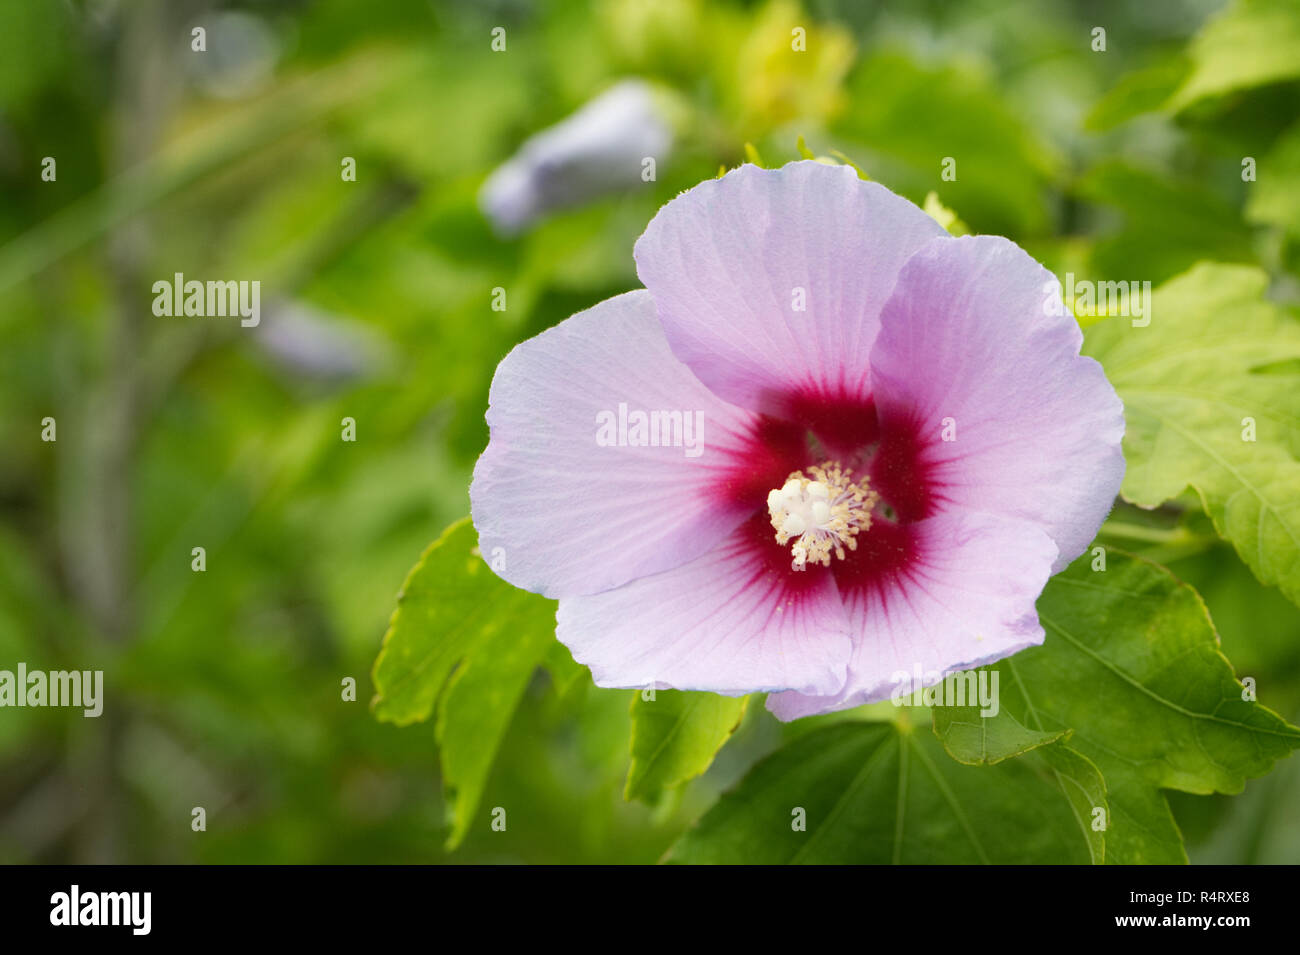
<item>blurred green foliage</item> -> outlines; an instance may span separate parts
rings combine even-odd
[[[601,690],[555,646],[524,688],[462,846],[451,856],[434,721],[401,728],[370,715],[371,670],[401,582],[432,539],[468,510],[468,475],[487,438],[483,417],[492,369],[513,344],[636,282],[631,245],[660,204],[756,147],[771,164],[794,158],[800,134],[818,156],[840,150],[872,177],[919,203],[932,191],[974,231],[1008,234],[1053,269],[1091,278],[1163,281],[1204,258],[1258,265],[1289,322],[1300,299],[1300,119],[1299,12],[1289,0],[942,2],[623,0],[116,2],[12,0],[0,4],[0,190],[0,667],[104,668],[108,701],[99,720],[61,709],[0,710],[0,862],[652,861],[762,754],[861,713],[778,724],[754,704],[707,774],[652,806],[625,799],[633,693]],[[652,184],[551,217],[517,240],[497,238],[476,204],[483,179],[525,140],[628,74],[671,89],[684,109],[681,141]],[[1263,700],[1294,723],[1300,715],[1300,614],[1275,590],[1260,585],[1187,497],[1185,506],[1119,513],[1118,543],[1164,562],[1203,593],[1237,673],[1255,676]],[[1300,862],[1297,762],[1292,759],[1237,797],[1171,796],[1192,860]],[[220,320],[155,318],[149,287],[176,272],[198,278],[259,278],[268,330],[281,312],[308,318],[288,344]],[[512,839],[494,841],[488,813],[507,806]],[[316,335],[342,354],[328,367],[313,359]],[[191,28],[207,27],[209,52],[191,51]],[[507,52],[489,49],[492,27],[507,28]],[[44,417],[57,419],[57,442],[39,440]],[[207,571],[191,571],[191,548],[206,548]],[[806,29],[806,55],[789,50],[794,28]],[[207,808],[207,831],[190,830],[194,806]],[[356,419],[356,442],[339,440],[342,418]],[[357,182],[340,179],[342,157],[356,159]],[[57,180],[41,180],[45,156],[57,159]],[[943,158],[956,158],[957,180],[941,179]],[[509,296],[505,312],[490,308],[495,287]],[[356,702],[341,698],[346,677],[357,681]]]

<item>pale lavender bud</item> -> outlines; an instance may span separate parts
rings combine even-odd
[[[525,230],[539,219],[557,209],[579,205],[600,196],[632,188],[646,181],[645,171],[664,161],[672,146],[673,134],[666,110],[647,83],[629,79],[614,86],[559,123],[534,135],[523,144],[517,153],[490,175],[479,194],[480,205],[498,233],[511,236]]]

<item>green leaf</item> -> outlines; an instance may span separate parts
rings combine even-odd
[[[1091,858],[1071,804],[1065,799],[1045,763],[1017,758],[994,766],[964,766],[948,758],[932,734],[891,723],[845,722],[803,735],[763,761],[676,843],[669,855],[668,862],[769,864],[1086,863]]]
[[[1179,496],[1188,486],[1196,490],[1215,526],[1262,582],[1278,586],[1294,602],[1300,602],[1300,461],[1300,374],[1277,364],[1300,358],[1300,328],[1262,298],[1268,278],[1258,269],[1203,263],[1156,289],[1150,304],[1149,325],[1135,328],[1129,318],[1113,318],[1088,327],[1083,351],[1099,359],[1124,403],[1127,426],[1123,444],[1128,466],[1121,492],[1127,500],[1149,509]]]
[[[1287,129],[1278,139],[1267,155],[1260,158],[1256,172],[1257,181],[1250,185],[1250,196],[1245,209],[1246,218],[1253,223],[1279,226],[1287,229],[1294,235],[1300,235],[1300,122]]]
[[[1029,758],[1042,760],[1050,769],[1057,785],[1070,805],[1076,822],[1087,843],[1091,862],[1099,865],[1106,861],[1106,824],[1110,818],[1110,806],[1104,778],[1095,763],[1061,741],[1034,751]]]
[[[1143,68],[1127,74],[1096,103],[1085,118],[1084,127],[1091,131],[1106,131],[1139,115],[1161,109],[1186,78],[1192,65],[1179,55],[1158,60]]]
[[[650,700],[641,691],[635,695],[630,710],[632,718],[631,761],[624,794],[626,799],[656,800],[663,791],[673,788],[704,772],[741,722],[749,697],[725,697],[710,693],[660,690]]]
[[[377,719],[402,725],[428,719],[438,705],[436,728],[451,830],[447,843],[449,850],[460,844],[471,825],[499,745],[533,672],[544,661],[554,641],[555,602],[515,588],[496,576],[477,553],[475,530],[467,517],[449,527],[426,551],[405,582],[372,674],[377,692],[372,707]]]
[[[1087,171],[1074,187],[1080,198],[1114,208],[1123,214],[1123,224],[1097,237],[1090,270],[1096,278],[1137,279],[1162,282],[1186,270],[1189,263],[1203,259],[1225,262],[1253,262],[1250,230],[1243,220],[1239,210],[1200,182],[1172,176],[1166,172],[1135,166],[1118,159],[1104,159]]]
[[[1191,73],[1172,98],[1169,107],[1176,111],[1206,97],[1300,77],[1300,6],[1293,0],[1238,0],[1206,23],[1192,40],[1188,52],[1193,64]]]
[[[944,205],[939,199],[937,193],[933,191],[928,192],[922,205],[923,210],[952,235],[959,236],[970,234],[969,226],[959,218],[954,210]]]
[[[1093,864],[1104,862],[1105,846],[1104,827],[1094,825],[1099,809],[1103,819],[1110,815],[1104,781],[1096,765],[1065,744],[1072,732],[1066,728],[1047,731],[1029,729],[1014,717],[1001,710],[983,717],[981,705],[955,706],[945,705],[932,708],[934,733],[950,756],[966,765],[991,765],[1032,752],[1032,759],[1041,760],[1073,809],[1080,830],[1087,842]],[[994,666],[985,671],[1003,676]]]
[[[1069,768],[1076,754],[1096,767],[1104,780],[1109,809],[1105,839],[1105,860],[1121,864],[1186,862],[1182,841],[1161,789],[1175,789],[1197,794],[1241,792],[1247,779],[1263,775],[1300,743],[1300,731],[1260,704],[1245,700],[1197,592],[1158,566],[1116,550],[1107,551],[1105,570],[1093,571],[1094,557],[1085,555],[1049,582],[1037,606],[1047,641],[987,668],[999,673],[999,713],[985,719],[989,740],[1015,739],[1026,731],[1070,734],[1035,751],[1085,790],[1089,786],[1087,767]],[[946,734],[959,744],[954,755],[961,759],[972,753],[968,738]],[[951,717],[936,710],[936,731]]]
[[[562,644],[556,641],[550,645],[542,662],[550,676],[557,696],[566,700],[590,684],[590,670],[573,660],[571,652]]]
[[[935,706],[933,710],[933,730],[949,754],[960,762],[972,765],[992,765],[1062,739],[1070,734],[1068,730],[1062,729],[1050,732],[1029,729],[1009,715],[1001,714],[1001,718],[983,717],[979,706]],[[987,668],[992,673],[996,668]]]
[[[974,230],[1018,234],[1040,232],[1049,222],[1045,188],[1062,165],[1061,154],[1022,113],[1008,105],[1006,96],[981,71],[962,65],[929,66],[893,50],[880,50],[859,61],[848,81],[847,92],[853,105],[834,122],[830,132],[880,181],[918,201],[938,185],[946,202],[959,211]]]
[[[471,656],[452,677],[442,701],[437,722],[437,738],[440,746],[444,788],[452,830],[447,840],[448,848],[455,848],[467,834],[502,739],[532,675],[555,639],[545,620],[554,616],[550,608],[529,626],[488,628]]]

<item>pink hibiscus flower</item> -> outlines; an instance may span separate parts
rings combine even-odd
[[[1110,509],[1124,473],[1122,405],[1096,362],[1079,355],[1082,333],[1061,304],[1057,280],[1016,245],[996,236],[952,238],[916,205],[844,168],[807,161],[770,171],[747,165],[678,196],[658,213],[634,248],[642,289],[611,298],[519,345],[501,362],[490,389],[490,443],[476,466],[470,494],[482,552],[511,584],[558,599],[557,635],[600,686],[695,689],[731,694],[769,691],[768,707],[785,720],[887,698],[903,671],[942,675],[997,660],[1044,639],[1034,605],[1048,578],[1085,550]]]

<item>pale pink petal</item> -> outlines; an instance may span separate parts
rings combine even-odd
[[[787,692],[769,697],[768,707],[783,721],[891,698],[902,676],[909,679],[918,668],[935,682],[945,674],[989,663],[1044,640],[1034,605],[1047,580],[1058,550],[1045,533],[1034,524],[983,514],[941,514],[910,525],[893,525],[873,540],[874,527],[860,538],[865,560],[844,567],[857,570],[835,574],[854,635],[847,683],[841,691],[829,697]],[[907,558],[894,564],[869,551],[873,547],[896,550]]]
[[[491,433],[489,446],[477,462],[469,495],[484,560],[513,585],[554,597],[598,592],[690,561],[713,546],[753,512],[756,504],[720,489],[730,480],[738,455],[749,452],[759,419],[719,400],[669,351],[648,293],[642,290],[611,298],[519,345],[500,364],[492,383],[487,418]],[[597,438],[602,413],[618,419],[620,403],[628,412],[678,412],[682,427],[670,426],[667,446],[600,445]],[[686,422],[703,427],[686,433]]]
[[[654,218],[634,248],[638,274],[655,299],[671,347],[717,395],[743,407],[786,416],[791,398],[839,397],[864,400],[871,390],[868,357],[879,326],[879,315],[904,262],[924,242],[945,232],[926,213],[878,184],[860,181],[852,168],[805,161],[768,171],[747,164],[717,180],[706,181],[668,203]]]
[[[850,648],[847,617],[830,573],[789,574],[789,553],[775,545],[765,513],[747,522],[707,555],[664,573],[639,579],[601,594],[561,598],[557,618],[557,637],[571,649],[575,660],[590,667],[596,684],[603,687],[652,687],[703,690],[732,695],[769,690],[795,689],[814,694],[837,693],[843,685]]]
[[[1057,280],[1015,244],[995,236],[934,239],[909,260],[883,313],[871,361],[882,440],[882,463],[897,435],[908,435],[914,461],[896,477],[880,473],[881,493],[908,502],[907,480],[924,479],[928,500],[917,503],[915,517],[946,510],[983,511],[1031,521],[1044,529],[1060,548],[1054,570],[1060,570],[1087,547],[1113,504],[1125,469],[1120,444],[1124,429],[1123,406],[1096,361],[1078,355],[1082,337],[1076,322],[1061,306]]]

